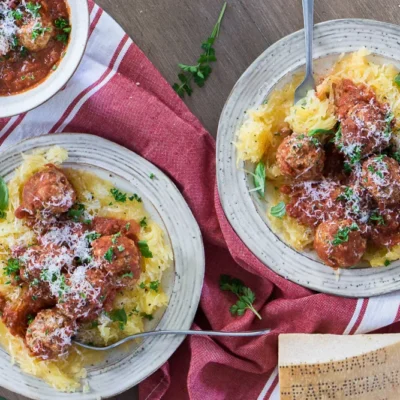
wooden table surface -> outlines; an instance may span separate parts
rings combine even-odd
[[[228,0],[228,6],[220,35],[215,47],[218,60],[213,67],[214,71],[203,89],[196,88],[191,98],[185,100],[190,109],[197,116],[212,135],[216,135],[219,116],[225,101],[236,81],[253,60],[270,45],[285,36],[303,27],[301,0]],[[194,64],[199,55],[201,42],[210,34],[223,4],[223,0],[98,0],[98,3],[118,21],[171,84],[175,82],[178,71],[177,63]],[[392,23],[400,23],[400,0],[315,0],[315,22],[344,18],[361,18],[374,19]],[[137,391],[133,389],[117,397],[113,400],[135,400]],[[0,396],[4,396],[9,400],[22,400],[26,398],[0,389]]]

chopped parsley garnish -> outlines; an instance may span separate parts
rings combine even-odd
[[[83,204],[77,203],[68,211],[67,215],[71,218],[76,222],[79,222],[80,219],[83,215],[85,211],[85,207]]]
[[[21,267],[20,262],[18,259],[14,258],[9,258],[11,259],[8,259],[7,263],[3,271],[3,272],[6,276],[10,276],[14,274],[18,273]]]
[[[340,200],[349,201],[354,194],[354,190],[350,187],[346,187],[344,190],[344,192],[340,194],[337,198],[337,200]]]
[[[119,232],[113,235],[112,236],[111,240],[113,244],[116,244],[117,239],[120,237],[121,237],[121,232]]]
[[[155,174],[151,173],[150,172],[149,177],[150,179],[154,179],[155,178]]]
[[[142,228],[147,227],[147,218],[146,216],[142,218],[139,223]]]
[[[112,247],[110,247],[104,255],[104,259],[108,261],[108,262],[112,262],[113,257],[114,253],[114,251]]]
[[[118,246],[117,248],[119,252],[123,252],[125,249],[126,248],[122,245]]]
[[[35,318],[33,315],[29,314],[27,317],[27,322],[29,326],[34,320]]]
[[[343,227],[338,229],[337,233],[334,235],[334,239],[331,243],[335,246],[348,242],[349,238],[349,235],[351,231],[356,231],[360,229],[356,223],[353,223],[349,226]]]
[[[134,276],[133,277],[133,272],[128,272],[130,273],[126,273],[122,275],[122,278],[129,277],[129,278],[133,278]]]
[[[140,203],[141,202],[142,202],[141,196],[140,198],[137,194],[134,194],[128,198],[130,199],[128,200],[133,201],[135,200]]]
[[[370,221],[374,221],[377,222],[378,225],[385,225],[385,221],[383,216],[377,212],[373,212],[369,218]]]
[[[126,312],[124,308],[120,309],[116,309],[110,312],[109,315],[110,319],[114,322],[118,322],[120,330],[124,330],[126,323],[127,325],[127,321],[128,321]]]
[[[153,256],[152,252],[151,252],[147,243],[147,241],[143,240],[137,242],[140,251],[143,257],[148,258],[152,258]]]
[[[158,292],[160,283],[157,279],[156,281],[151,281],[148,287],[144,282],[141,282],[139,285],[139,286],[141,289],[148,290],[152,290],[156,292]]]
[[[345,162],[343,166],[343,169],[346,174],[350,174],[352,171],[352,169],[349,163],[347,162]]]
[[[286,204],[282,201],[276,205],[271,208],[270,213],[273,216],[281,219],[282,218],[286,215]]]
[[[112,188],[110,191],[115,200],[115,201],[120,202],[126,202],[127,196],[127,194],[122,192],[118,189],[116,188]]]
[[[63,18],[59,18],[54,21],[54,26],[62,32],[58,34],[57,33],[56,40],[66,43],[68,42],[69,35],[72,29],[67,20]]]
[[[310,139],[311,143],[316,147],[318,147],[320,144],[319,140],[313,137],[311,138]]]
[[[361,148],[360,146],[356,146],[353,152],[350,157],[350,163],[353,165],[359,163],[361,160]]]
[[[392,132],[392,122],[394,118],[394,114],[391,112],[389,112],[386,117],[385,119],[386,127],[384,133],[386,136],[390,136]]]
[[[127,223],[125,226],[126,231],[129,231],[131,224],[132,223]]]
[[[384,264],[384,266],[389,266],[391,263],[391,261],[387,259],[385,259]]]
[[[153,315],[142,312],[141,315],[142,317],[148,319],[146,320],[152,321],[154,319]]]
[[[101,234],[94,232],[86,235],[86,238],[90,244],[92,242],[95,240],[96,240],[101,237]]]
[[[156,291],[154,292],[158,292],[160,283],[157,279],[157,281],[154,281],[150,282],[150,286],[149,284],[150,290]]]
[[[375,157],[375,161],[379,162],[383,161],[383,160],[385,156],[386,155],[382,154],[380,155]]]
[[[25,8],[26,6],[26,10],[28,10],[34,18],[36,18],[40,16],[39,11],[41,8],[41,4],[39,3],[27,2]]]
[[[378,170],[376,170],[374,166],[370,165],[369,165],[367,169],[372,173],[376,174],[376,175],[382,179],[383,179],[384,176],[382,172]]]
[[[50,27],[43,27],[43,25],[39,22],[37,23],[36,23],[32,30],[31,36],[33,40],[35,40],[40,36],[44,35],[45,31],[46,32],[52,31]]]
[[[15,19],[16,20],[22,20],[23,16],[22,12],[20,11],[22,10],[17,9],[10,11],[10,13],[11,17]]]
[[[393,153],[392,156],[397,162],[400,162],[400,152],[398,151],[397,151]]]

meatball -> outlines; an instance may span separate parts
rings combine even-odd
[[[292,178],[303,180],[317,179],[321,177],[324,167],[325,153],[320,143],[314,139],[302,134],[293,134],[293,135],[286,137],[280,145],[277,152],[277,162],[283,174]]]
[[[371,242],[379,247],[383,246],[389,248],[400,243],[400,206],[390,207],[390,208],[380,203],[380,208],[373,211],[370,216],[369,221],[369,238]]]
[[[327,179],[320,182],[302,182],[295,184],[290,187],[286,186],[282,187],[281,191],[290,196],[290,201],[286,207],[286,211],[289,216],[296,219],[301,223],[310,227],[314,228],[320,223],[329,219],[336,218],[334,219],[343,218],[345,214],[345,208],[342,202],[338,201],[338,197],[342,194],[342,187],[334,181]]]
[[[126,237],[114,235],[115,236],[104,236],[96,240],[92,244],[94,257],[103,264],[103,268],[112,276],[116,276],[129,273],[133,273],[134,278],[138,278],[140,271],[140,256],[139,251],[134,241]]]
[[[73,273],[66,278],[66,285],[69,289],[60,297],[57,307],[63,313],[73,319],[78,319],[86,321],[96,318],[102,309],[103,303],[107,300],[109,296],[114,296],[114,288],[112,280],[106,272],[99,269],[87,269],[81,266],[76,269]]]
[[[358,263],[366,250],[366,239],[362,237],[361,233],[357,225],[352,220],[332,220],[321,223],[317,228],[314,241],[314,247],[318,255],[324,263],[334,268],[344,268],[352,266]]]
[[[367,86],[363,84],[357,85],[348,79],[344,79],[338,84],[333,84],[335,103],[336,109],[336,113],[340,120],[344,119],[348,114],[351,108],[358,104],[367,104],[371,101],[375,99],[375,95],[373,91]]]
[[[39,19],[41,20],[34,19],[27,23],[21,26],[18,31],[17,35],[20,45],[32,52],[37,52],[46,48],[53,34],[53,28],[51,22],[43,18]]]
[[[50,293],[46,286],[39,284],[35,284],[26,289],[16,302],[9,302],[5,305],[2,317],[3,321],[10,331],[11,334],[17,336],[24,337],[27,329],[29,320],[41,310],[56,305],[56,300]]]
[[[73,262],[73,253],[68,248],[54,245],[46,246],[47,247],[37,245],[28,248],[20,257],[20,261],[23,263],[24,269],[21,275],[23,280],[31,281],[35,279],[38,280],[42,280],[42,275],[46,270],[53,269],[56,265],[61,270],[65,268],[70,268]]]
[[[39,212],[43,212],[52,215],[56,215],[68,211],[72,206],[76,200],[76,194],[74,189],[63,172],[52,164],[48,164],[45,168],[32,176],[25,184],[23,189],[21,206],[16,210],[15,214],[17,218],[22,218],[33,217]]]
[[[360,103],[351,108],[347,116],[341,122],[341,134],[336,143],[339,149],[349,158],[363,158],[373,153],[381,151],[389,146],[391,137],[391,129],[393,122],[389,122],[386,115],[389,110],[375,101],[372,101],[368,104]]]
[[[77,327],[76,322],[63,314],[58,309],[48,309],[40,312],[30,325],[26,335],[26,344],[32,356],[47,360],[55,359],[67,353],[72,341],[72,336],[76,333]]]
[[[123,220],[111,218],[95,217],[92,224],[92,229],[103,236],[108,236],[120,233],[125,236],[132,240],[137,241],[140,230],[140,225],[134,220]]]
[[[372,157],[363,163],[362,172],[362,183],[377,202],[387,205],[391,205],[400,203],[400,167],[397,161],[387,156],[379,156]]]

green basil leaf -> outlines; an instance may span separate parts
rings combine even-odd
[[[286,215],[286,204],[282,201],[270,209],[270,212],[272,216],[282,219],[281,218]]]
[[[0,177],[0,210],[4,211],[5,210],[8,208],[9,197],[8,188],[6,183],[3,178]]]
[[[331,134],[333,133],[332,130],[320,129],[313,129],[308,132],[308,136],[312,137],[317,135],[320,134]]]
[[[256,167],[255,169],[254,178],[254,184],[257,191],[261,197],[265,197],[265,186],[266,176],[265,165],[263,162],[259,162]]]
[[[394,79],[394,83],[398,86],[400,87],[400,72],[399,75],[398,73]]]

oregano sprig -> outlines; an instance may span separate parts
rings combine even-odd
[[[204,53],[200,55],[196,65],[177,64],[182,72],[178,74],[179,83],[176,83],[172,86],[176,93],[182,98],[186,95],[191,96],[193,89],[191,85],[192,80],[196,83],[198,87],[203,87],[205,83],[212,71],[210,63],[217,61],[215,54],[215,50],[213,46],[217,37],[219,36],[220,29],[227,5],[226,1],[223,6],[217,22],[209,38],[204,42],[203,42],[201,47],[204,51]]]
[[[253,305],[255,299],[255,295],[250,288],[244,286],[244,283],[240,280],[232,277],[228,275],[220,275],[220,289],[224,291],[229,291],[233,293],[238,297],[238,301],[230,307],[230,311],[232,315],[236,315],[240,316],[244,315],[246,309],[251,311],[261,320],[262,318],[256,310]]]

